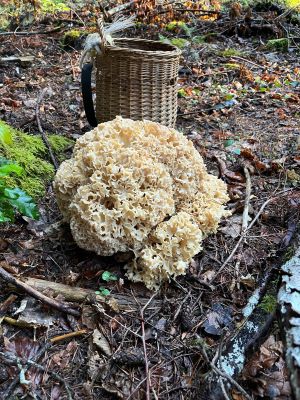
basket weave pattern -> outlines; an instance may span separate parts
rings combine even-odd
[[[96,81],[96,117],[100,123],[114,119],[117,115],[135,120],[148,119],[171,127],[175,126],[177,111],[177,80],[179,64],[180,50],[171,45],[149,40],[125,38],[115,40],[114,46],[106,46],[104,52],[97,56],[96,63],[97,70]]]

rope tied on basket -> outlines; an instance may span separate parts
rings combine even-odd
[[[93,60],[97,54],[100,54],[105,51],[105,47],[109,45],[112,46],[114,45],[114,40],[112,36],[113,34],[124,30],[130,27],[134,26],[135,15],[128,18],[121,17],[114,20],[108,27],[104,27],[103,15],[97,20],[99,32],[91,34],[87,36],[83,52],[80,61],[80,68],[82,69],[83,65],[87,59]]]

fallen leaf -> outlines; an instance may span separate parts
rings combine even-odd
[[[110,356],[112,355],[112,351],[109,343],[105,336],[97,329],[95,329],[93,333],[93,342],[105,355]]]

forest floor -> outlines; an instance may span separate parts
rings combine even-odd
[[[0,229],[0,263],[3,268],[21,280],[38,279],[68,285],[73,293],[79,293],[79,288],[91,289],[90,296],[72,305],[81,312],[74,315],[59,311],[0,280],[0,399],[7,399],[190,399],[228,398],[239,399],[290,399],[291,395],[280,330],[276,318],[276,300],[280,265],[292,254],[291,243],[299,219],[300,147],[300,72],[298,43],[290,39],[288,51],[275,50],[266,43],[275,36],[271,31],[249,31],[244,37],[242,27],[244,20],[234,21],[226,17],[215,21],[192,20],[193,32],[177,28],[173,31],[159,29],[164,38],[182,37],[183,54],[179,74],[179,105],[177,127],[192,141],[205,161],[209,171],[223,179],[228,185],[232,215],[222,222],[218,233],[205,239],[204,249],[193,261],[187,274],[164,285],[159,292],[153,294],[142,285],[129,282],[124,275],[123,263],[114,258],[102,258],[79,249],[73,241],[67,226],[63,225],[51,186],[40,203],[41,218],[38,222],[19,218],[15,224],[3,224]],[[44,131],[75,139],[90,129],[84,114],[81,94],[79,61],[83,42],[77,39],[71,46],[63,48],[61,42],[64,32],[74,27],[66,24],[55,33],[21,36],[0,34],[0,60],[12,56],[20,59],[0,62],[0,119],[31,134],[39,134],[35,113],[36,103],[43,88],[50,88],[53,95],[45,97],[40,105],[39,112]],[[45,282],[44,293],[62,302],[68,297],[63,289],[52,288]],[[131,35],[158,40],[157,29],[142,27]],[[249,315],[245,309],[251,296],[257,288],[260,294],[259,303]],[[109,289],[111,294],[102,301],[96,301],[92,295],[100,286]],[[254,15],[278,31],[271,13]],[[45,31],[54,27],[49,20],[46,25],[37,21],[29,30]],[[280,22],[285,35],[300,29],[284,20]],[[101,278],[106,270],[118,276],[118,281],[106,282]],[[245,353],[232,351],[237,336]],[[241,237],[242,221],[248,225]],[[250,197],[245,202],[246,188],[250,189]],[[252,329],[244,324],[252,318]]]

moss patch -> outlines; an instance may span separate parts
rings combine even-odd
[[[238,56],[242,56],[245,54],[242,52],[232,48],[229,48],[219,52],[218,55],[222,57],[227,57]]]
[[[19,187],[25,191],[31,196],[36,199],[43,196],[45,192],[46,185],[51,181],[54,176],[54,170],[53,166],[50,162],[46,161],[48,157],[48,152],[46,147],[43,142],[42,138],[38,135],[30,135],[18,130],[16,130],[0,120],[0,131],[9,132],[10,140],[0,141],[0,156],[15,162],[22,167],[24,171],[21,176],[7,177],[4,178],[7,186],[14,187]],[[60,160],[64,158],[63,153],[66,148],[70,147],[73,141],[64,137],[57,135],[49,135],[49,140],[53,151]]]
[[[64,34],[61,40],[61,44],[63,48],[68,49],[74,48],[78,50],[81,46],[81,42],[83,38],[87,36],[87,32],[82,31],[74,29],[73,29],[64,33]]]
[[[283,38],[279,39],[273,39],[268,41],[266,45],[267,50],[280,51],[284,52],[288,50],[288,39],[286,38]]]
[[[277,300],[275,296],[266,294],[259,305],[260,308],[269,313],[275,312],[277,304]]]

